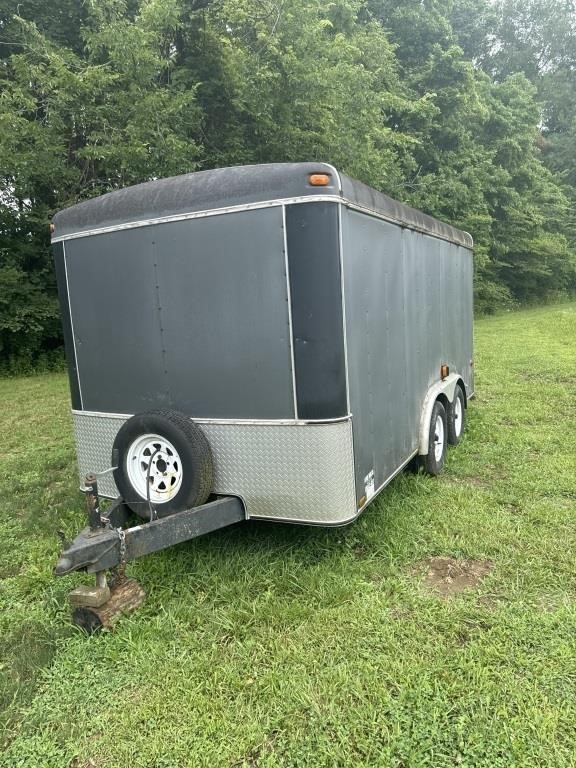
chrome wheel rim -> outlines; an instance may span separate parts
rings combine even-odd
[[[126,462],[127,475],[131,485],[140,497],[145,499],[149,498],[152,503],[157,504],[165,503],[174,497],[181,488],[183,476],[182,463],[178,452],[172,443],[162,436],[155,434],[145,434],[134,440],[127,451]]]
[[[456,437],[460,437],[462,430],[463,419],[462,421],[463,409],[462,402],[460,397],[457,397],[454,406],[454,432]]]
[[[441,461],[444,450],[444,422],[441,415],[437,415],[434,427],[434,455],[437,463]]]

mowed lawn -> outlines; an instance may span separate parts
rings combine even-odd
[[[247,523],[130,564],[129,573],[141,580],[149,596],[143,609],[120,623],[114,632],[88,638],[70,625],[66,593],[86,577],[52,578],[59,527],[71,537],[83,523],[83,501],[77,490],[67,384],[63,374],[1,381],[0,604],[0,765],[50,768],[344,766],[415,768],[576,766],[576,305],[563,305],[480,320],[476,326],[476,397],[468,411],[468,429],[462,445],[450,451],[444,476],[437,479],[405,473],[395,480],[353,526],[334,530]],[[464,591],[432,589],[425,579],[436,556],[463,560],[477,576]],[[457,584],[438,578],[438,589]]]

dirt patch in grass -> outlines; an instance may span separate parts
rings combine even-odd
[[[488,560],[475,560],[459,559],[443,556],[429,558],[418,563],[412,570],[413,574],[421,577],[423,586],[427,589],[447,598],[457,595],[466,590],[474,588],[488,575],[492,572],[494,565]]]

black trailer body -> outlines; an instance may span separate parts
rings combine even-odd
[[[473,392],[472,331],[472,240],[467,234],[394,201],[320,162],[228,168],[165,179],[113,192],[56,214],[53,240],[67,354],[80,476],[111,467],[113,443],[120,428],[133,414],[159,409],[180,411],[199,426],[209,442],[214,462],[214,494],[240,497],[247,517],[326,525],[349,523],[413,456],[430,452],[430,421],[436,400],[451,409],[460,390],[466,404]],[[100,494],[113,498],[119,494],[112,473],[99,479]]]

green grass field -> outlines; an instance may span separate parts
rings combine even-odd
[[[71,537],[83,523],[83,501],[77,489],[66,377],[54,375],[0,381],[2,434],[0,508],[0,765],[48,768],[350,766],[412,768],[576,766],[576,304],[483,318],[476,326],[476,399],[469,408],[466,440],[450,452],[444,476],[437,479],[401,474],[353,526],[328,530],[271,524],[245,524],[140,560],[128,567],[149,593],[144,609],[121,621],[114,632],[88,638],[70,625],[66,592],[86,579],[80,575],[56,581],[50,572],[59,551],[55,531],[60,527]],[[436,556],[479,561],[489,574],[462,593],[445,596],[426,586],[424,562]]]

